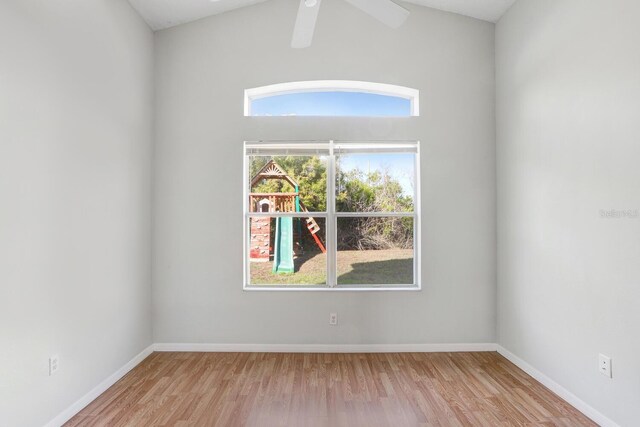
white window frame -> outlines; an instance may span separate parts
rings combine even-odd
[[[245,141],[243,152],[243,290],[248,291],[421,291],[421,234],[420,141],[330,141]],[[250,218],[265,217],[273,218],[282,217],[300,218],[311,216],[325,219],[325,243],[327,251],[326,285],[272,285],[266,284],[250,285],[250,243],[249,234]],[[387,284],[381,285],[363,284],[337,285],[337,218],[365,217],[412,217],[414,225],[413,248],[413,284]],[[335,150],[339,146],[362,147],[371,147],[371,152],[414,152],[414,172],[415,191],[413,212],[369,212],[365,213],[335,212],[335,189],[336,173]],[[250,212],[249,203],[250,184],[249,169],[249,157],[257,155],[250,152],[255,149],[269,149],[285,151],[290,146],[293,151],[295,146],[310,150],[327,148],[327,187],[326,202],[327,210],[323,212],[311,212],[304,214],[293,212]]]
[[[244,95],[244,116],[252,116],[251,108],[253,100],[269,97],[288,94],[301,93],[326,92],[344,92],[367,93],[388,96],[403,98],[410,101],[410,116],[415,117],[419,116],[419,90],[411,88],[389,84],[378,83],[359,81],[335,80],[320,80],[318,81],[311,81],[291,82],[276,84],[254,88],[246,89]]]

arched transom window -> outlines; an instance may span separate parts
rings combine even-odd
[[[249,89],[245,90],[245,116],[298,116],[369,117],[404,117],[419,116],[419,90],[411,88],[388,84],[354,81],[323,80],[319,81],[292,82],[272,85]]]

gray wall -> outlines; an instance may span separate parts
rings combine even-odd
[[[640,218],[602,219],[600,210],[640,210],[640,32],[640,2],[633,0],[590,1],[576,0],[520,0],[497,25],[496,35],[498,128],[498,207],[499,343],[623,426],[639,425],[640,413],[640,366],[637,359],[640,352]],[[613,380],[598,373],[598,353],[613,357]]]
[[[125,0],[0,0],[0,426],[42,426],[114,372],[151,343],[150,282],[150,168],[153,102],[153,35]],[[48,377],[48,356],[58,353],[61,367],[56,375]]]
[[[154,341],[161,342],[250,343],[295,344],[305,343],[338,344],[495,342],[495,213],[494,24],[415,6],[407,23],[399,31],[389,29],[341,0],[323,2],[313,46],[305,50],[292,50],[289,45],[298,5],[294,1],[275,0],[156,33],[156,119],[154,267],[153,278]],[[422,174],[423,224],[422,291],[398,293],[242,292],[242,142],[246,139],[326,139],[409,138],[422,140]],[[398,84],[421,90],[421,117],[412,119],[243,118],[243,89],[274,83],[317,79],[349,79]],[[328,326],[328,314],[334,311],[339,314],[339,326]]]

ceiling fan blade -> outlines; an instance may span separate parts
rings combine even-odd
[[[392,28],[398,28],[405,22],[410,13],[409,11],[390,0],[344,0],[375,18],[388,26]]]
[[[291,45],[292,48],[305,48],[310,46],[312,41],[321,0],[312,1],[306,0],[300,0],[300,5],[298,11],[296,22],[294,27]]]

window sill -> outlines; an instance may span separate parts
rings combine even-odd
[[[390,291],[410,292],[421,291],[421,286],[417,285],[387,286],[365,286],[343,285],[334,287],[322,286],[277,286],[261,285],[257,286],[245,285],[243,289],[244,291],[255,292],[270,292],[275,291],[280,292],[285,291],[313,291],[328,292],[372,292],[392,292]]]

